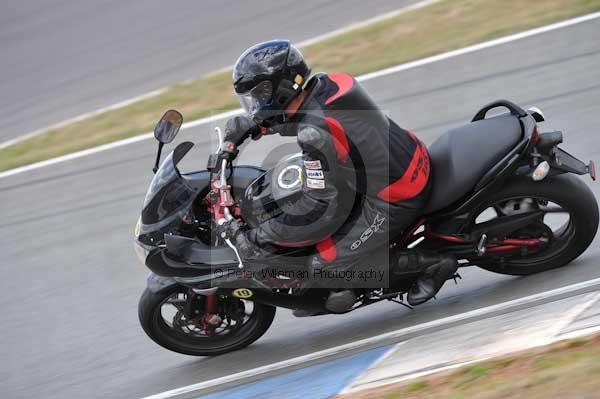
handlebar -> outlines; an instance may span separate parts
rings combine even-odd
[[[228,185],[226,173],[228,161],[226,158],[222,158],[219,178],[215,181],[211,183],[214,189],[218,191],[218,196],[214,214],[216,221],[218,225],[223,225],[234,218],[229,207],[233,205],[233,198],[231,194],[231,186]],[[243,267],[243,263],[237,249],[230,239],[223,233],[222,237],[225,242],[234,252],[238,260],[238,266],[241,270]],[[216,152],[218,156],[221,152],[224,145],[224,137],[219,127],[215,127],[215,131],[217,132],[219,141],[219,146]]]

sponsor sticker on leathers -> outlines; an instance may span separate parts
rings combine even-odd
[[[325,182],[324,180],[312,179],[308,178],[306,181],[306,183],[307,187],[315,189],[324,189],[325,187]]]
[[[306,174],[307,178],[320,179],[324,179],[324,175],[322,170],[306,170]]]
[[[322,169],[321,163],[320,160],[307,160],[309,161],[304,161],[304,165],[306,169]]]

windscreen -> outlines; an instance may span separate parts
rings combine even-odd
[[[159,223],[164,224],[181,211],[188,208],[195,198],[196,190],[190,186],[180,174],[176,167],[177,162],[188,152],[191,146],[180,148],[184,143],[183,143],[167,156],[156,173],[151,182],[144,200],[142,215],[142,224],[147,225]]]

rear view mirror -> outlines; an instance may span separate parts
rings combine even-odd
[[[162,117],[159,121],[154,130],[154,135],[157,140],[161,143],[166,144],[170,143],[174,139],[178,132],[183,122],[183,116],[178,111],[174,110],[168,110]]]

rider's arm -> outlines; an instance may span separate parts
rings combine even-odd
[[[232,117],[226,122],[225,131],[225,143],[232,143],[237,148],[241,144],[249,137],[253,137],[259,132],[259,128],[253,120],[246,115]]]
[[[302,149],[303,164],[302,195],[292,203],[286,204],[282,206],[284,212],[280,215],[265,222],[256,228],[249,231],[246,237],[258,245],[273,244],[285,246],[301,246],[313,244],[320,241],[335,232],[340,224],[336,215],[338,188],[339,183],[336,181],[339,175],[336,169],[337,164],[333,142],[328,132],[316,126],[310,125],[301,125],[298,129],[298,143]]]

